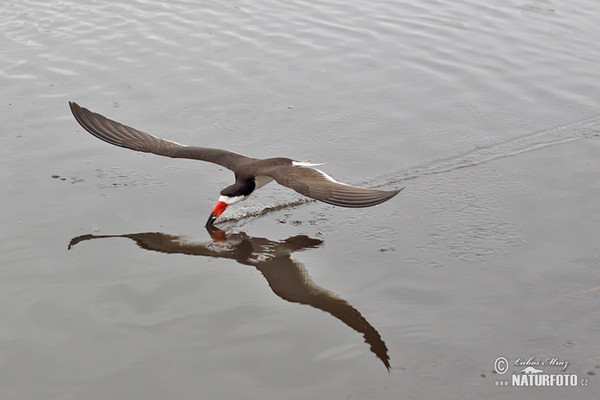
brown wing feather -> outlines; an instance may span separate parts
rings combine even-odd
[[[333,205],[345,207],[356,208],[373,206],[389,200],[403,189],[388,191],[362,188],[341,183],[334,180],[326,174],[317,169],[298,166],[287,166],[270,172],[268,175],[272,177],[280,184],[295,190],[299,193],[304,195]]]
[[[94,136],[110,144],[142,152],[146,152],[169,157],[195,159],[215,163],[230,169],[241,159],[250,160],[254,159],[239,154],[224,150],[203,147],[187,146],[171,141],[157,137],[122,124],[80,106],[73,102],[69,102],[71,110],[76,120],[83,128]]]

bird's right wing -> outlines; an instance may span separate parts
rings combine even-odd
[[[69,102],[72,113],[79,124],[92,135],[108,143],[118,146],[142,152],[146,152],[169,157],[195,159],[215,163],[230,169],[241,159],[253,160],[251,158],[225,150],[201,147],[187,146],[151,135],[107,118],[102,115],[84,108],[73,102]]]
[[[388,191],[356,187],[335,181],[332,177],[315,168],[296,165],[281,167],[270,171],[268,175],[275,179],[279,184],[291,188],[299,193],[323,202],[343,207],[356,208],[373,206],[389,200],[402,190],[402,189]]]

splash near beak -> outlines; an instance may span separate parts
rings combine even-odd
[[[224,212],[228,205],[227,203],[220,201],[219,201],[214,208],[210,216],[209,217],[205,226],[208,227],[208,226],[212,226],[217,218]]]

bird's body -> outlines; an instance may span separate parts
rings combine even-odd
[[[296,161],[283,157],[264,159],[253,158],[225,150],[204,147],[188,146],[154,136],[124,125],[81,107],[74,102],[70,102],[71,111],[80,125],[91,134],[108,143],[133,150],[175,158],[185,158],[211,162],[232,170],[235,175],[235,183],[222,190],[218,202],[205,225],[210,226],[220,216],[227,206],[246,199],[257,189],[273,180],[306,196],[334,205],[353,208],[374,206],[390,199],[403,189],[388,191],[361,188],[344,184],[336,181],[328,175],[314,167],[319,165]]]

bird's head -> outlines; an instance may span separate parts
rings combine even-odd
[[[231,196],[221,195],[218,201],[210,215],[205,226],[208,227],[213,225],[216,220],[226,209],[230,205],[244,200],[248,197],[247,195],[235,196]]]
[[[207,227],[212,226],[218,217],[224,212],[228,205],[229,204],[223,201],[218,201],[212,212],[209,217],[205,226]]]

